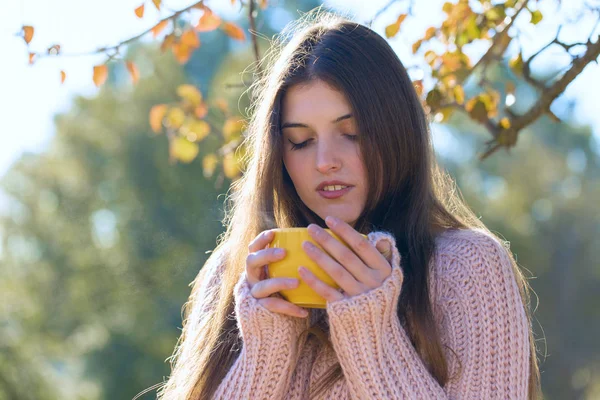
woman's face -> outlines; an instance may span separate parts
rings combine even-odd
[[[296,85],[289,88],[283,97],[282,110],[282,126],[284,164],[299,196],[304,204],[323,219],[329,216],[334,216],[353,226],[365,206],[367,198],[367,176],[357,138],[359,134],[352,110],[343,93],[335,90],[322,81],[317,80],[304,85]],[[334,185],[350,186],[340,191],[338,187],[325,189],[337,189],[333,191],[322,190],[323,182],[340,181]]]

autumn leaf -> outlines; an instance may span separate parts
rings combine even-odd
[[[485,105],[483,101],[476,97],[472,99],[467,103],[466,107],[472,119],[481,123],[485,123],[488,119],[488,112]]]
[[[418,96],[421,97],[423,93],[423,80],[415,80],[417,81],[413,81],[413,85],[416,91]]]
[[[151,30],[154,38],[155,38],[165,29],[168,24],[169,20],[168,19],[166,20],[162,20],[154,26]]]
[[[34,33],[34,27],[30,26],[23,26],[22,28],[23,36],[24,40],[28,45],[31,41],[33,37]]]
[[[193,48],[197,48],[200,47],[200,41],[194,29],[189,29],[184,32],[181,37],[181,42],[189,47]]]
[[[398,18],[396,22],[387,26],[385,29],[385,33],[387,38],[389,38],[393,37],[399,32],[401,24],[405,19],[407,16],[407,14],[401,14]]]
[[[62,85],[65,81],[66,77],[66,72],[63,70],[60,71],[61,79],[61,83]]]
[[[132,81],[134,85],[138,82],[139,78],[139,71],[136,65],[131,61],[127,61],[126,64],[128,70],[132,79]]]
[[[185,119],[185,114],[182,109],[177,107],[172,107],[169,111],[166,116],[166,124],[169,128],[176,129],[180,128],[183,124]]]
[[[413,54],[415,54],[419,49],[422,44],[422,40],[420,39],[413,44],[412,49]]]
[[[235,137],[237,137],[241,135],[242,130],[244,126],[244,121],[238,119],[230,118],[226,120],[226,121],[223,127],[223,135],[226,141],[228,141]]]
[[[236,178],[239,174],[240,171],[237,164],[234,154],[230,152],[224,155],[223,160],[223,170],[227,178],[232,179]]]
[[[210,178],[213,174],[216,167],[218,163],[218,159],[216,155],[212,153],[203,157],[202,164],[203,170],[203,174],[205,178]]]
[[[108,75],[108,70],[107,65],[103,64],[104,65],[98,65],[93,67],[93,80],[96,86],[98,87],[105,83],[106,80]]]
[[[226,22],[222,24],[222,28],[225,33],[230,37],[236,40],[241,40],[241,41],[245,40],[245,34],[243,30],[237,25],[231,22]]]
[[[210,125],[206,121],[202,120],[193,120],[188,124],[186,126],[186,134],[191,141],[196,141],[200,142],[209,134],[211,130]]]
[[[510,60],[509,63],[510,68],[516,73],[514,74],[520,75],[522,74],[524,65],[521,52],[519,55]]]
[[[181,42],[177,42],[172,45],[172,50],[175,57],[177,61],[181,64],[183,64],[187,62],[191,56],[192,53],[194,49]]]
[[[424,38],[424,40],[428,40],[432,39],[435,35],[437,31],[438,30],[434,27],[429,27],[426,31]]]
[[[152,0],[153,3],[157,9],[158,10],[160,11],[161,1],[162,0]]]
[[[225,114],[228,114],[229,112],[229,107],[227,101],[222,98],[220,98],[215,101],[216,106]]]
[[[199,146],[195,143],[190,142],[185,138],[179,136],[170,141],[170,155],[184,163],[189,163],[194,160],[199,152]]]
[[[160,47],[161,52],[163,52],[167,50],[167,48],[172,47],[172,46],[175,42],[175,36],[173,33],[169,33],[171,34],[166,35],[163,40]]]
[[[202,101],[202,95],[200,91],[193,85],[189,84],[183,84],[177,87],[177,92],[178,96],[192,104],[194,107],[200,105]]]
[[[200,18],[195,28],[196,31],[201,32],[211,31],[217,29],[221,24],[221,18],[214,14],[207,6],[204,10],[204,14]]]
[[[203,118],[207,115],[208,111],[208,107],[207,107],[206,103],[203,102],[194,109],[194,115],[198,118]]]
[[[454,87],[454,96],[457,103],[461,105],[464,103],[464,99],[465,95],[463,87],[459,85],[458,85]]]
[[[167,105],[163,104],[159,104],[152,107],[149,114],[149,122],[152,130],[156,133],[162,132],[162,122],[167,111]]]
[[[500,127],[501,127],[504,129],[509,129],[511,126],[510,120],[506,117],[505,117],[501,119],[499,123]]]
[[[144,4],[143,4],[133,10],[138,18],[143,18],[144,10]]]
[[[29,55],[28,60],[29,58],[29,65],[32,65],[34,62],[36,55],[36,53],[30,52]]]
[[[266,9],[268,5],[268,1],[266,0],[259,0],[259,4],[260,8],[264,10],[265,9]]]
[[[541,21],[543,17],[542,13],[538,10],[531,12],[531,18],[530,22],[534,25],[535,25]]]

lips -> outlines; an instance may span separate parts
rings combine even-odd
[[[316,191],[322,191],[326,186],[333,185],[346,186],[350,187],[354,186],[350,184],[342,181],[337,180],[334,180],[330,181],[326,181],[322,182],[317,186]]]

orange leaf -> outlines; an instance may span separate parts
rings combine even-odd
[[[93,80],[96,86],[98,87],[105,83],[106,80],[108,75],[108,69],[106,65],[105,64],[103,65],[98,65],[93,67]]]
[[[144,4],[143,4],[133,10],[138,18],[142,18],[144,13]]]
[[[29,63],[30,65],[34,63],[34,58],[35,60],[36,53],[30,52],[29,55]]]
[[[231,22],[224,22],[222,28],[227,35],[236,40],[245,40],[245,34],[243,30],[237,25]]]
[[[196,31],[203,32],[210,31],[214,30],[219,27],[222,21],[220,17],[215,14],[209,9],[206,7],[202,16],[199,20],[197,25],[195,27]]]
[[[168,24],[169,20],[168,19],[166,20],[162,20],[153,27],[151,31],[152,31],[153,37],[155,38],[165,29]]]
[[[396,22],[387,26],[385,29],[386,37],[389,38],[393,37],[399,32],[401,24],[405,19],[407,16],[407,14],[401,14],[398,18]]]
[[[139,79],[139,71],[136,65],[131,61],[127,61],[126,64],[128,70],[131,76],[133,84],[137,83]]]
[[[66,76],[66,75],[65,71],[61,70],[60,72],[61,76],[61,84],[65,82]]]
[[[151,128],[155,133],[160,133],[162,130],[162,122],[167,111],[167,104],[159,104],[152,107],[149,114],[149,120]]]
[[[268,1],[266,0],[259,0],[259,5],[261,9],[266,9],[268,5]]]
[[[162,43],[161,44],[160,48],[161,52],[164,52],[165,50],[173,45],[175,41],[175,35],[172,33],[165,36]]]
[[[196,48],[200,47],[200,41],[194,29],[189,29],[184,32],[181,37],[181,43],[185,44],[187,46],[192,48]]]
[[[206,103],[202,102],[201,104],[194,108],[194,115],[198,118],[200,119],[205,117],[207,115],[208,109]]]
[[[161,0],[152,0],[153,2],[153,3],[157,9],[158,10],[160,10],[161,2]]]
[[[183,43],[179,42],[176,43],[172,45],[172,50],[175,57],[177,61],[181,64],[182,64],[186,63],[189,59],[193,50],[194,49],[190,47]]]
[[[33,37],[34,32],[34,28],[31,26],[24,26],[22,27],[23,35],[24,39],[27,44],[29,44]]]

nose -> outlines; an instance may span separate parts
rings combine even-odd
[[[320,140],[317,144],[316,166],[317,170],[323,174],[327,173],[331,170],[335,170],[340,169],[341,165],[341,161],[339,157],[339,151],[336,151],[335,147],[332,143],[328,143],[324,140]]]

